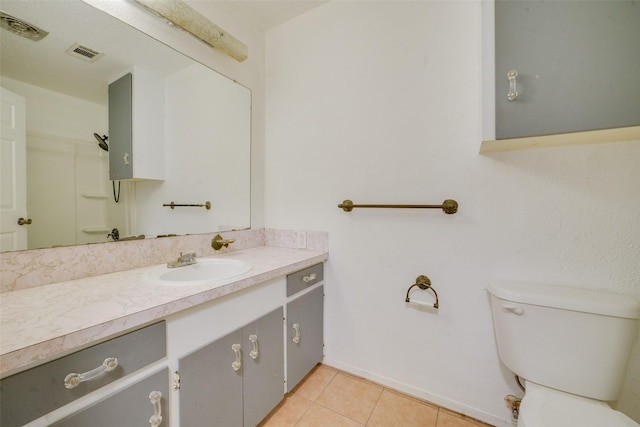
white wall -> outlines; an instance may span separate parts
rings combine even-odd
[[[497,425],[510,425],[503,395],[519,392],[509,371],[500,364],[496,352],[486,287],[495,278],[527,280],[609,290],[639,297],[640,183],[640,142],[537,150],[480,156],[478,152],[482,134],[482,51],[480,2],[332,2],[267,32],[266,60],[265,220],[267,227],[329,231],[331,255],[326,269],[326,362]],[[461,204],[457,214],[418,210],[356,210],[347,214],[335,206],[346,198],[358,203],[439,203],[451,197]],[[405,292],[419,274],[428,274],[441,298],[438,313],[410,308],[404,302]],[[619,408],[640,422],[640,350],[637,345]]]

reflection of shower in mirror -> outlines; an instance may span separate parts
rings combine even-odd
[[[105,135],[101,136],[97,133],[93,133],[94,136],[98,142],[100,148],[108,152],[109,150],[108,143],[107,145],[108,136]]]

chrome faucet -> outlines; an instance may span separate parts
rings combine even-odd
[[[185,254],[181,253],[176,261],[167,263],[167,268],[174,268],[181,267],[197,263],[196,256],[196,252],[189,252]]]

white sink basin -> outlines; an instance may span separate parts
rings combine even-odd
[[[195,264],[188,265],[183,267],[169,268],[165,265],[154,266],[145,272],[145,277],[155,283],[171,285],[191,285],[210,284],[214,282],[226,280],[240,275],[245,273],[251,269],[251,265],[247,262],[238,260],[221,258],[199,258]]]

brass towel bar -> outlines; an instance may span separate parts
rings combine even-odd
[[[416,205],[402,204],[398,205],[394,204],[355,204],[350,200],[345,200],[337,206],[347,212],[351,212],[355,208],[407,208],[430,209],[442,209],[445,214],[453,214],[457,212],[458,208],[458,204],[455,200],[447,199],[440,205]]]
[[[169,208],[173,209],[176,207],[204,207],[208,210],[212,209],[211,208],[211,202],[207,201],[203,204],[177,204],[172,201],[171,203],[161,205],[164,207],[171,207]]]

